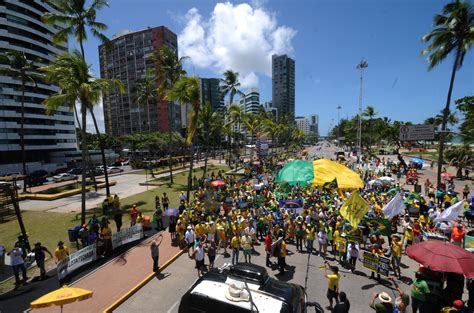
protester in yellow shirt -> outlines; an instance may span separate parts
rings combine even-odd
[[[238,263],[240,247],[240,239],[238,235],[239,234],[235,234],[231,241],[232,253],[232,265],[234,265],[237,263]]]
[[[54,251],[54,255],[57,263],[63,260],[68,256],[69,256],[69,251],[62,241],[59,241],[58,244],[58,248]]]
[[[325,261],[325,266],[324,268],[325,272],[324,276],[328,279],[328,284],[327,297],[330,303],[330,310],[332,310],[333,306],[333,300],[336,299],[336,303],[337,302],[339,291],[339,283],[340,279],[339,268],[336,266],[331,266],[326,262]],[[329,274],[327,273],[328,269],[330,269],[331,273]]]
[[[279,266],[279,273],[276,275],[283,275],[284,273],[284,269],[286,265],[286,244],[284,239],[282,239],[280,245],[280,252],[277,258],[278,268]]]
[[[311,254],[313,250],[313,246],[315,237],[315,231],[313,227],[309,224],[306,227],[305,231],[306,233],[307,251],[308,254]]]
[[[401,276],[401,271],[400,266],[401,262],[402,250],[402,242],[400,236],[397,234],[393,234],[392,237],[391,246],[391,250],[392,256],[391,261],[394,272],[398,277],[399,279]]]

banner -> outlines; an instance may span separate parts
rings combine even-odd
[[[343,204],[340,209],[340,213],[345,219],[349,221],[350,225],[355,228],[358,227],[359,222],[361,221],[364,216],[369,210],[369,206],[367,202],[361,197],[357,191],[354,191],[349,197]]]
[[[464,200],[462,200],[452,205],[442,212],[434,221],[437,222],[446,221],[450,221],[455,219],[459,216],[461,211],[463,208],[464,204]]]
[[[293,211],[299,214],[303,212],[303,201],[300,199],[296,199],[292,200],[280,200],[279,205],[279,207],[284,209]]]
[[[402,195],[399,192],[382,210],[387,219],[390,220],[404,211],[405,207]]]
[[[61,280],[69,274],[81,267],[95,260],[96,260],[96,244],[92,244],[94,245],[87,246],[71,254],[63,260],[58,263],[57,267],[57,271],[59,280]]]
[[[120,246],[140,239],[143,238],[143,227],[141,223],[139,223],[127,229],[122,230],[119,232],[112,235],[112,245],[113,249],[115,249]]]
[[[471,252],[474,252],[474,236],[465,235],[464,240],[464,248],[467,250]]]
[[[388,277],[389,276],[390,266],[390,259],[385,257],[380,256],[366,251],[364,251],[363,258],[363,266],[370,270],[371,271]]]
[[[282,208],[289,209],[293,209],[302,208],[303,204],[302,200],[300,199],[294,199],[292,200],[280,200],[279,203],[279,207]]]
[[[377,224],[376,227],[376,229],[378,229],[382,235],[386,236],[390,236],[391,234],[391,224],[389,220],[384,218],[364,218],[368,225],[369,224],[374,225],[372,224]]]

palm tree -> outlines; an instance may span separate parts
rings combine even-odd
[[[53,38],[54,43],[62,43],[67,42],[70,36],[74,36],[79,44],[81,51],[81,55],[85,60],[85,54],[83,44],[83,42],[87,40],[87,28],[97,38],[104,43],[108,41],[108,39],[102,32],[108,29],[106,24],[96,21],[97,10],[99,10],[104,7],[108,6],[107,0],[93,0],[91,5],[86,9],[86,0],[48,0],[51,4],[58,8],[59,13],[55,13],[49,12],[42,16],[42,21],[47,24],[53,25],[58,24],[64,24],[67,26],[54,35]]]
[[[157,66],[153,71],[153,73],[156,77],[158,81],[158,94],[165,99],[169,92],[179,79],[187,74],[183,67],[184,61],[189,57],[178,57],[176,50],[171,48],[164,44],[160,49],[154,51],[152,57]],[[173,184],[173,174],[172,169],[173,163],[171,159],[171,152],[170,154],[170,158],[168,162],[169,166],[169,174],[170,184]],[[171,140],[172,129],[170,124],[169,135]],[[170,108],[173,108],[173,104],[170,104]]]
[[[189,126],[187,128],[187,137],[186,142],[190,147],[190,165],[188,177],[187,196],[187,200],[189,201],[190,192],[192,187],[192,175],[194,160],[194,139],[198,124],[198,119],[201,107],[200,96],[200,81],[198,77],[194,76],[190,77],[186,76],[182,76],[171,88],[165,98],[166,100],[177,101],[183,106],[190,105],[192,106],[191,118],[189,122]]]
[[[238,79],[239,73],[231,70],[227,70],[223,73],[224,78],[220,80],[221,84],[221,95],[222,99],[229,95],[229,105],[233,105],[233,100],[236,94],[244,95],[243,94],[243,92],[239,90],[240,84],[240,83]]]
[[[200,111],[198,120],[199,124],[198,126],[200,133],[203,145],[205,148],[205,154],[204,163],[203,178],[206,176],[208,159],[210,145],[211,145],[213,138],[216,138],[220,132],[222,126],[222,122],[219,116],[219,113],[213,110],[210,102],[206,101],[203,105]]]
[[[439,143],[437,185],[441,185],[441,176],[444,150],[445,132],[450,109],[451,97],[455,79],[456,71],[462,67],[465,56],[474,43],[474,8],[469,2],[457,0],[444,6],[442,14],[437,14],[434,18],[434,29],[429,33],[422,37],[422,41],[431,43],[426,48],[421,51],[421,55],[429,54],[428,59],[429,65],[427,70],[431,70],[444,60],[449,55],[454,52],[455,57],[452,69],[446,102],[443,112],[443,118]]]
[[[156,82],[156,78],[152,74],[151,72],[148,72],[147,75],[137,81],[134,87],[135,98],[137,103],[142,106],[146,106],[147,113],[147,117],[148,131],[151,132],[150,117],[149,102],[155,100],[157,96]],[[139,131],[142,131],[141,126],[141,116],[139,113],[140,124]]]
[[[260,120],[259,116],[253,113],[248,113],[243,116],[243,123],[245,127],[247,132],[250,133],[251,138],[250,142],[251,148],[251,152],[250,159],[253,160],[253,156],[255,139],[260,129],[261,120]]]
[[[25,91],[27,83],[29,83],[35,87],[37,86],[37,81],[41,79],[40,75],[36,74],[37,68],[34,64],[34,61],[28,60],[24,52],[11,50],[0,56],[0,64],[8,66],[6,67],[0,68],[0,75],[9,76],[14,79],[21,81],[21,119],[20,140],[22,164],[22,174],[26,176],[27,175],[26,164],[26,158],[24,136],[25,138],[24,125],[25,114],[24,110],[25,98]],[[26,192],[27,180],[25,179],[23,186],[23,192]]]
[[[50,25],[63,24],[67,26],[53,36],[53,43],[62,43],[67,42],[70,36],[74,36],[80,47],[82,59],[86,62],[83,43],[87,40],[87,29],[91,32],[93,36],[97,38],[104,44],[110,40],[102,33],[108,28],[106,24],[96,21],[97,11],[104,7],[108,6],[107,0],[93,0],[91,5],[86,8],[86,0],[50,0],[50,3],[58,8],[59,13],[49,12],[42,16],[43,22]],[[100,146],[102,163],[104,170],[104,176],[106,188],[106,196],[110,198],[110,190],[107,169],[107,165],[102,140]],[[97,125],[95,115],[92,107],[87,108],[93,119],[95,128],[99,139],[102,138]],[[87,150],[86,159],[92,164]],[[97,189],[94,176],[93,176],[95,188]],[[75,108],[76,116],[77,113]]]
[[[236,104],[231,104],[229,107],[229,122],[233,125],[234,143],[237,143],[237,146],[238,156],[240,156],[240,145],[239,134],[241,131],[241,126],[243,118],[245,114],[244,110],[243,109],[240,105]],[[231,163],[231,161],[230,152],[229,155],[229,167]],[[235,131],[235,126],[237,126],[237,131]]]
[[[80,105],[81,116],[82,118],[81,139],[82,160],[85,162],[87,154],[86,116],[89,109],[98,102],[102,94],[114,86],[122,92],[125,88],[119,81],[106,79],[97,79],[92,76],[90,72],[90,67],[84,60],[80,52],[76,50],[72,53],[65,53],[60,55],[52,62],[48,66],[41,68],[46,74],[46,82],[58,84],[61,90],[43,101],[46,106],[48,111],[55,111],[59,106],[68,105],[77,101]],[[85,196],[86,190],[86,167],[82,166],[81,211],[81,224],[85,224],[86,210]]]
[[[368,118],[367,123],[366,135],[367,135],[367,147],[369,154],[371,150],[373,131],[373,121],[378,112],[376,112],[373,106],[368,106],[364,112],[362,112],[362,116]]]

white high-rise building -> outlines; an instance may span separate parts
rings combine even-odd
[[[259,108],[260,106],[261,108],[259,90],[255,88],[253,88],[249,90],[240,98],[240,105],[246,114],[247,113],[257,113]]]
[[[298,129],[302,130],[306,135],[317,135],[319,134],[318,129],[318,115],[314,114],[307,117],[296,117],[295,120],[296,125]]]
[[[51,162],[52,155],[63,152],[73,151],[77,150],[74,117],[68,107],[60,107],[51,115],[46,114],[45,107],[42,103],[47,97],[59,91],[59,87],[38,81],[36,86],[27,81],[25,93],[24,114],[24,139],[28,171],[41,167],[45,163]],[[39,0],[5,0],[0,2],[0,53],[4,53],[9,50],[14,50],[24,52],[28,60],[34,61],[37,66],[46,66],[59,54],[68,50],[66,44],[58,45],[52,42],[52,38],[55,33],[62,29],[60,25],[49,26],[43,23],[41,18],[45,13],[57,11],[47,1]],[[0,174],[10,171],[21,171],[21,147],[20,143],[21,121],[21,81],[8,76],[0,76]]]

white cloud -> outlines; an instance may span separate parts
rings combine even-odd
[[[216,4],[208,19],[203,18],[195,7],[190,9],[184,17],[186,25],[178,37],[180,55],[191,57],[193,65],[198,68],[209,68],[219,74],[229,69],[239,72],[242,87],[258,87],[258,73],[271,77],[271,54],[289,54],[293,52],[291,41],[296,34],[295,30],[286,26],[279,26],[275,14],[266,10],[262,6],[263,1],[254,1],[254,5],[244,4],[234,5],[228,2]]]

